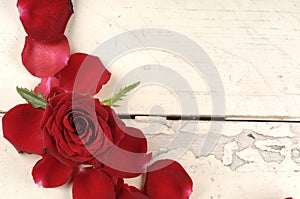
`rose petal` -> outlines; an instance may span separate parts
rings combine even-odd
[[[33,108],[31,104],[22,104],[16,106],[7,112],[4,116],[2,121],[3,129],[3,134],[6,139],[20,152],[24,152],[38,154],[43,154],[43,139],[42,132],[40,128],[40,123],[42,119],[44,111],[41,109],[37,109]]]
[[[108,172],[121,178],[131,178],[139,176],[140,174],[144,172],[147,165],[151,159],[152,154],[147,154],[147,141],[142,132],[138,129],[130,127],[125,127],[125,133],[123,138],[120,143],[113,148],[105,157],[98,159],[105,164],[105,168]]]
[[[39,77],[48,77],[54,75],[67,65],[68,60],[70,55],[70,49],[67,38],[63,35],[54,40],[50,42],[43,42],[37,41],[27,35],[26,39],[25,44],[22,54],[22,61],[27,70],[33,75]]]
[[[101,199],[99,198],[108,199],[115,199],[116,195],[115,192],[115,188],[114,184],[112,180],[107,174],[100,170],[98,170],[94,169],[90,167],[88,168],[84,168],[80,169],[74,177],[73,184],[72,192],[73,194],[73,199]]]
[[[80,165],[82,163],[78,162],[75,162],[69,159],[64,158],[58,151],[54,141],[52,137],[48,134],[50,133],[45,132],[44,135],[44,151],[50,154],[57,159],[63,164],[70,167],[75,167]]]
[[[150,199],[147,196],[135,187],[131,186],[128,186],[126,183],[125,185],[124,183],[123,188],[119,193],[117,199]]]
[[[37,40],[53,40],[64,33],[67,23],[69,19],[73,12],[71,0],[67,0],[18,0],[17,6],[19,10],[20,14],[20,19],[24,27],[24,28],[28,35]]]
[[[121,141],[118,146],[123,149],[131,152],[140,153],[147,153],[147,140],[144,135],[142,131],[136,128],[130,127],[125,127],[125,132],[124,137]]]
[[[109,114],[109,117],[107,122],[108,124],[111,128],[113,140],[114,144],[118,145],[123,138],[125,134],[124,131],[125,127],[126,127],[124,123],[110,106],[103,105],[103,106]]]
[[[108,72],[101,62],[98,57],[81,53],[74,53],[70,58],[67,66],[59,73],[61,85],[68,91],[74,91],[81,94],[93,95],[99,92],[102,87],[110,78],[110,72]]]
[[[146,175],[146,179],[144,187],[144,191],[147,196],[152,199],[163,199],[161,198],[169,199],[167,198],[174,199],[185,199],[189,198],[190,194],[192,193],[192,189],[193,183],[191,179],[187,173],[181,165],[175,161],[169,160],[161,160],[156,162],[148,168],[148,171]]]
[[[40,92],[46,100],[47,99],[48,99],[51,89],[55,87],[59,87],[59,80],[55,77],[45,77],[47,78],[42,78],[40,83],[35,87],[34,91],[36,94]]]
[[[70,181],[74,168],[66,166],[50,155],[46,154],[44,154],[41,160],[38,161],[33,168],[32,173],[33,178],[36,184],[40,185],[46,188],[58,187]]]

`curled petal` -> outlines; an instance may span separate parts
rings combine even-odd
[[[17,6],[20,13],[20,19],[24,27],[24,28],[28,35],[37,40],[53,40],[64,33],[67,23],[69,19],[73,12],[71,0],[67,0],[18,0]]]
[[[23,152],[37,154],[43,154],[43,140],[42,131],[40,128],[40,123],[42,119],[44,111],[41,109],[37,109],[33,108],[31,104],[22,104],[16,106],[7,112],[4,116],[2,121],[3,129],[3,135],[19,152]]]
[[[38,161],[35,165],[32,171],[32,175],[34,180],[36,184],[40,185],[46,188],[58,187],[70,181],[74,168],[66,166],[50,155],[46,154],[44,154],[41,160]]]
[[[119,193],[117,199],[150,199],[147,196],[135,187],[131,186],[129,186],[126,184],[124,184],[123,188]]]
[[[54,75],[66,66],[70,55],[70,49],[67,38],[63,35],[54,40],[50,42],[43,42],[35,40],[31,37],[27,36],[26,39],[24,48],[22,54],[22,61],[27,70],[33,75],[39,77],[48,77]]]
[[[107,155],[104,159],[98,159],[105,164],[105,168],[108,172],[121,178],[131,178],[139,176],[140,174],[144,172],[152,156],[151,154],[147,154],[147,141],[142,132],[138,129],[130,127],[124,127],[125,132],[123,138],[118,145],[114,146],[112,150]]]
[[[67,66],[59,73],[61,85],[64,88],[69,91],[74,91],[81,94],[93,95],[99,92],[103,85],[107,83],[110,78],[110,74],[103,65],[98,57],[81,53],[76,53],[71,56]]]
[[[73,199],[97,199],[101,198],[106,199],[115,199],[116,195],[115,190],[115,186],[111,178],[105,173],[101,170],[97,170],[90,167],[88,168],[84,168],[80,169],[74,177],[72,191],[73,195]]]
[[[40,83],[35,87],[34,91],[36,94],[40,92],[46,100],[47,99],[48,99],[51,89],[55,87],[59,87],[59,80],[55,77],[45,77],[47,78],[42,78]]]
[[[144,191],[147,196],[152,199],[172,198],[173,199],[185,199],[189,198],[190,194],[192,193],[192,189],[193,183],[191,179],[187,173],[181,165],[175,161],[169,160],[161,160],[156,162],[148,168],[148,171],[146,175],[146,179],[144,187]]]

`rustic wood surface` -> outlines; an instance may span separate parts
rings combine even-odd
[[[159,157],[173,157],[182,163],[194,180],[194,192],[191,199],[235,199],[239,198],[252,199],[282,199],[289,196],[300,198],[299,180],[300,176],[300,19],[300,1],[294,0],[213,0],[189,0],[185,1],[173,0],[158,1],[114,0],[73,0],[75,13],[72,17],[66,31],[73,52],[95,53],[95,49],[118,34],[129,32],[135,29],[147,28],[166,29],[185,35],[201,47],[217,69],[225,95],[224,106],[226,110],[219,121],[209,121],[210,117],[220,116],[213,113],[212,99],[220,91],[211,89],[205,80],[217,78],[209,73],[198,73],[192,65],[181,57],[160,49],[144,49],[121,56],[112,63],[107,63],[104,54],[99,55],[112,73],[112,79],[97,97],[104,99],[130,82],[141,81],[141,86],[129,94],[119,105],[117,112],[125,118],[129,115],[137,117],[131,120],[124,120],[130,125],[143,129],[149,139],[149,147]],[[25,33],[19,20],[15,1],[0,0],[0,91],[0,112],[5,112],[17,104],[24,103],[15,90],[16,85],[32,88],[40,81],[30,75],[22,65],[20,56],[24,43]],[[34,184],[30,172],[38,156],[19,154],[1,135],[0,143],[0,194],[8,198],[71,198],[70,186],[54,189],[43,189]],[[142,81],[160,70],[159,66],[171,69],[189,85],[191,90],[184,88],[176,77],[171,88],[154,78],[151,84]],[[197,101],[197,107],[185,109],[182,107]],[[140,73],[127,77],[131,71],[140,68]],[[187,51],[189,55],[197,56],[199,52]],[[139,179],[134,179],[132,183],[139,184]],[[196,120],[200,118],[207,121]]]
[[[186,169],[191,176],[194,182],[194,192],[191,199],[214,198],[240,198],[251,199],[255,198],[268,199],[278,199],[292,195],[297,199],[300,195],[300,187],[299,183],[300,173],[300,147],[299,142],[300,128],[300,124],[296,123],[258,122],[225,122],[220,130],[216,129],[211,122],[204,121],[200,122],[194,121],[168,121],[162,118],[149,118],[141,117],[134,120],[124,120],[128,125],[135,126],[142,129],[147,134],[150,150],[153,151],[157,159],[168,157],[178,160]],[[35,155],[18,154],[16,150],[4,138],[0,138],[0,164],[1,162],[0,179],[1,193],[6,195],[9,198],[70,198],[70,186],[66,186],[56,189],[43,189],[34,184],[30,173],[33,166],[39,157]],[[209,153],[200,155],[201,149],[204,145],[206,136],[210,134],[210,130],[219,135],[215,146]],[[193,134],[193,140],[188,142],[183,141],[177,144],[175,148],[170,147],[170,143],[176,139],[181,132],[187,137]],[[137,186],[140,186],[140,178],[127,181]]]
[[[72,52],[77,51],[91,53],[101,44],[114,36],[131,30],[145,28],[159,28],[172,30],[187,36],[203,48],[217,68],[224,87],[225,95],[226,115],[230,118],[242,117],[251,118],[271,118],[297,120],[300,115],[300,82],[299,78],[300,70],[300,1],[286,1],[252,0],[238,1],[234,0],[198,1],[193,0],[183,1],[138,1],[130,0],[124,1],[88,0],[86,1],[74,1],[74,7],[75,13],[71,19],[66,33],[70,41]],[[0,109],[7,110],[14,104],[21,102],[14,90],[17,85],[24,85],[32,88],[39,81],[35,78],[31,77],[21,64],[20,55],[24,41],[24,32],[18,18],[18,14],[14,2],[1,1],[1,24],[0,28],[1,38],[1,68],[0,79],[6,83],[0,85],[1,92],[6,93],[6,97],[2,99]],[[195,97],[200,107],[198,112],[192,114],[205,115],[211,115],[210,96],[216,91],[207,89],[203,76],[194,75],[193,67],[180,59],[162,52],[138,52],[126,55],[118,60],[112,65],[108,66],[114,75],[109,85],[109,91],[113,90],[117,81],[132,68],[147,64],[158,64],[165,65],[177,71],[194,88],[192,93],[182,89],[178,91],[184,95]],[[191,114],[192,111],[183,113],[178,108],[178,102],[171,97],[170,91],[150,85],[141,89],[138,96],[131,100],[129,108],[130,114],[157,113],[150,108],[159,102],[167,114]],[[128,110],[119,109],[119,113],[128,113]],[[142,76],[137,80],[143,81]],[[197,52],[190,52],[190,54],[197,54]],[[14,74],[13,79],[10,74]]]

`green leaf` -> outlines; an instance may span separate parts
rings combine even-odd
[[[132,90],[137,87],[140,83],[141,82],[137,82],[135,83],[130,85],[124,88],[120,89],[118,93],[113,96],[112,98],[104,100],[105,101],[102,101],[103,104],[108,105],[112,107],[117,107],[119,106],[115,104],[117,101],[122,100],[125,95]]]
[[[17,91],[21,96],[23,98],[30,104],[35,108],[39,108],[46,109],[46,106],[47,102],[44,98],[40,92],[37,94],[36,94],[32,91],[26,88],[22,88],[16,87]]]

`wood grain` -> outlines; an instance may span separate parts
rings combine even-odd
[[[154,1],[146,2],[140,2],[132,0],[122,1],[103,1],[88,0],[83,2],[74,1],[75,14],[72,18],[68,26],[67,32],[73,52],[78,51],[91,53],[101,44],[116,35],[130,30],[150,27],[168,29],[184,35],[196,42],[207,54],[217,68],[224,87],[226,114],[226,118],[257,118],[283,120],[298,120],[300,115],[300,49],[300,28],[300,4],[296,1],[288,1],[248,0],[241,2],[233,0],[199,1],[190,0],[185,2],[168,0],[163,2]],[[174,70],[191,85],[193,92],[188,92],[183,89],[175,90],[182,95],[169,95],[173,90],[169,90],[155,84],[141,87],[136,95],[132,95],[131,101],[123,101],[122,108],[117,109],[119,114],[161,114],[163,109],[165,115],[197,115],[208,116],[213,115],[211,104],[211,99],[215,91],[208,88],[204,79],[213,77],[204,77],[196,73],[193,67],[180,58],[161,51],[155,52],[151,51],[141,51],[129,54],[115,61],[109,68],[113,74],[112,80],[100,95],[105,97],[115,90],[123,86],[121,80],[131,69],[150,64],[157,64],[166,66]],[[17,12],[11,2],[2,2],[4,7],[1,16],[5,24],[1,25],[1,59],[2,63],[0,77],[2,83],[0,89],[6,93],[7,97],[1,99],[1,109],[7,110],[16,104],[23,101],[15,94],[14,86],[23,85],[33,88],[38,80],[30,76],[22,66],[20,59],[20,54],[25,34],[17,18]],[[178,98],[193,98],[198,104],[198,111],[180,110],[182,103]],[[143,81],[143,77],[132,77],[131,81]],[[198,52],[188,52],[196,56]],[[7,9],[14,11],[8,13]],[[13,73],[15,78],[10,78]],[[156,110],[157,105],[160,109]]]

